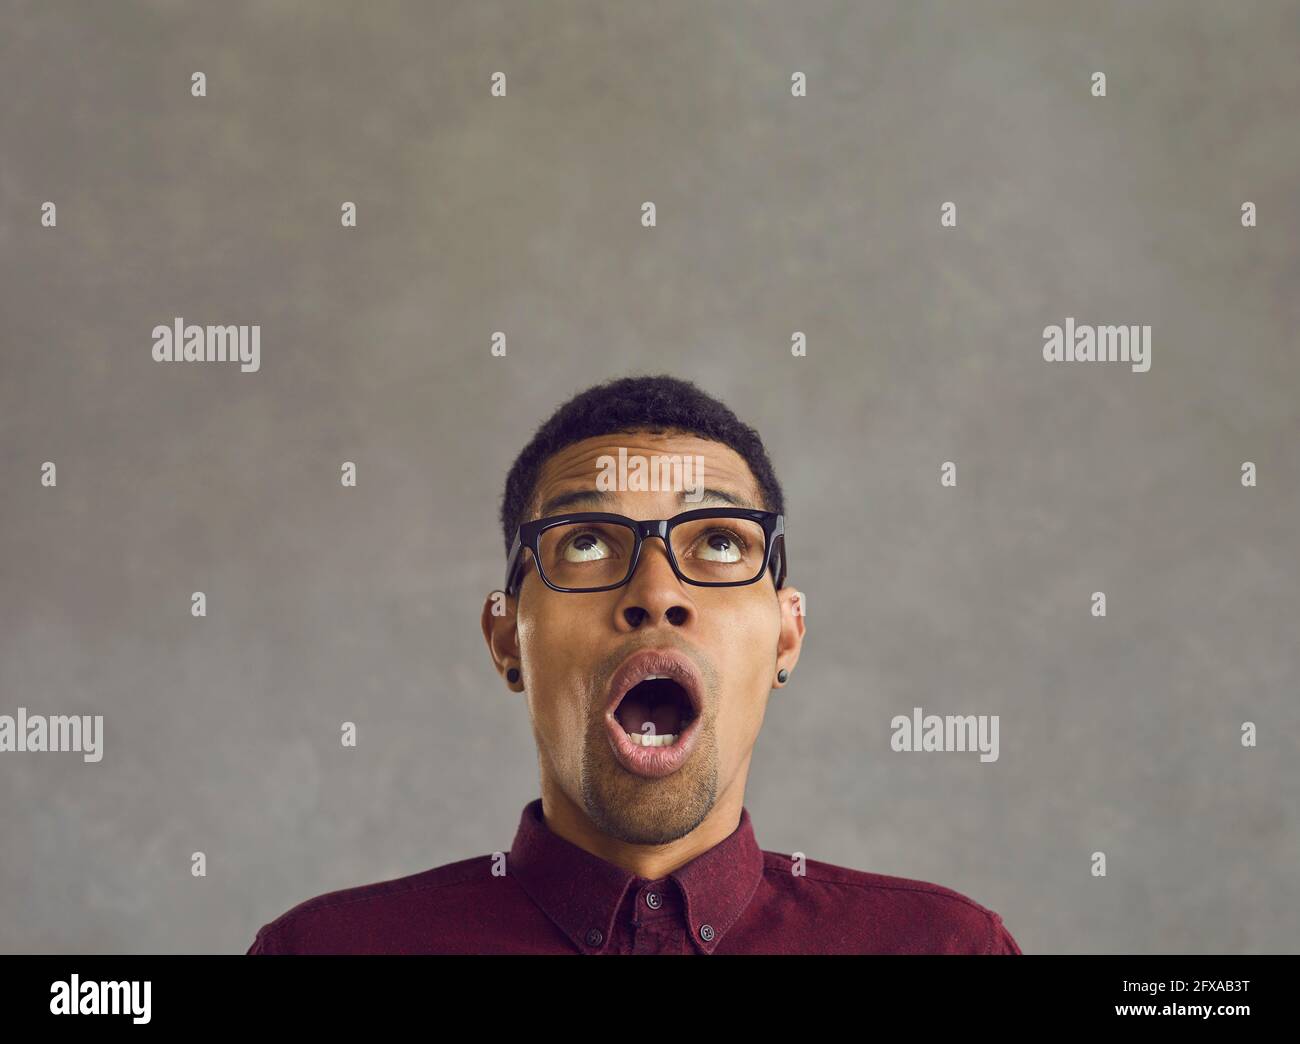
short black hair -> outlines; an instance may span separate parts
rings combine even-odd
[[[538,429],[514,462],[508,474],[499,513],[507,555],[528,509],[541,468],[549,457],[570,445],[591,437],[634,431],[688,434],[727,445],[745,460],[758,485],[766,510],[784,513],[783,493],[758,432],[739,420],[728,407],[690,382],[666,375],[621,377],[586,389],[560,406]]]

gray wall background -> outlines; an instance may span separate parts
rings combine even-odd
[[[774,695],[746,794],[762,847],[951,886],[1000,912],[1026,952],[1279,952],[1300,941],[1297,636],[1300,515],[1298,305],[1300,7],[1275,3],[556,3],[5,3],[0,42],[0,713],[104,714],[106,755],[0,754],[0,950],[243,952],[259,926],[304,898],[507,847],[538,777],[525,706],[496,679],[478,630],[482,596],[502,579],[496,506],[511,459],[550,410],[579,387],[622,373],[666,371],[698,382],[762,431],[788,493],[792,579],[809,597],[809,636],[792,686]],[[262,325],[262,369],[152,362],[150,330],[173,319]],[[1153,368],[1043,362],[1041,328],[1065,320],[1153,325]],[[936,713],[1000,714],[1002,756],[891,753],[889,719],[918,705]],[[358,722],[360,747],[339,747],[341,721]],[[340,488],[340,461],[358,462],[359,487]],[[359,204],[359,228],[340,228],[342,201]],[[1241,461],[1258,463],[1259,488],[1240,487]],[[641,201],[657,202],[658,228],[639,227]],[[790,358],[791,331],[808,333],[808,358]],[[958,463],[958,488],[938,485],[942,461]],[[193,590],[209,594],[208,618],[189,616]],[[489,357],[494,330],[508,333],[508,358]],[[1244,720],[1258,723],[1259,748],[1239,745]],[[1240,227],[1242,201],[1258,204],[1259,227]],[[58,203],[58,228],[39,226],[43,201]],[[1090,617],[1092,591],[1108,593],[1108,617]],[[789,96],[793,71],[808,74],[808,98]],[[1108,73],[1108,98],[1089,95],[1094,70]],[[39,485],[43,461],[58,463],[57,489]],[[190,97],[192,71],[208,74],[208,97]],[[946,200],[958,203],[958,228],[938,224]],[[191,852],[207,853],[207,878],[190,876]],[[508,74],[507,98],[488,94],[496,70]],[[1096,850],[1108,855],[1108,877],[1089,874]]]

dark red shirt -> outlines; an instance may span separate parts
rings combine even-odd
[[[798,874],[791,856],[760,850],[746,808],[735,831],[717,845],[661,879],[647,880],[591,854],[550,831],[544,822],[540,797],[525,806],[510,852],[467,859],[402,878],[328,893],[301,903],[260,929],[248,954],[436,953],[477,954],[794,954],[928,953],[1021,954],[998,914],[954,891],[929,883],[862,872],[808,859]]]

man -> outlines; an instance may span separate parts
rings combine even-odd
[[[751,760],[770,690],[789,685],[805,632],[802,598],[788,585],[782,491],[759,436],[722,404],[689,383],[662,376],[626,378],[586,390],[561,407],[537,432],[509,472],[500,515],[508,557],[505,589],[488,596],[480,621],[494,665],[509,689],[525,697],[538,749],[541,797],[525,806],[510,852],[464,860],[403,878],[326,894],[300,904],[260,930],[249,954],[370,952],[634,954],[839,953],[1021,953],[998,915],[954,891],[928,883],[867,873],[759,849],[743,797]]]

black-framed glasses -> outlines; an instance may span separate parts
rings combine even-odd
[[[521,524],[507,559],[504,593],[513,594],[526,566],[522,551],[529,549],[544,584],[559,592],[597,592],[621,587],[630,580],[638,564],[644,540],[651,537],[663,538],[671,568],[682,582],[698,586],[729,587],[753,584],[770,568],[778,589],[785,583],[786,563],[783,514],[756,509],[727,507],[689,510],[669,519],[639,520],[613,513],[583,512],[555,515]]]

